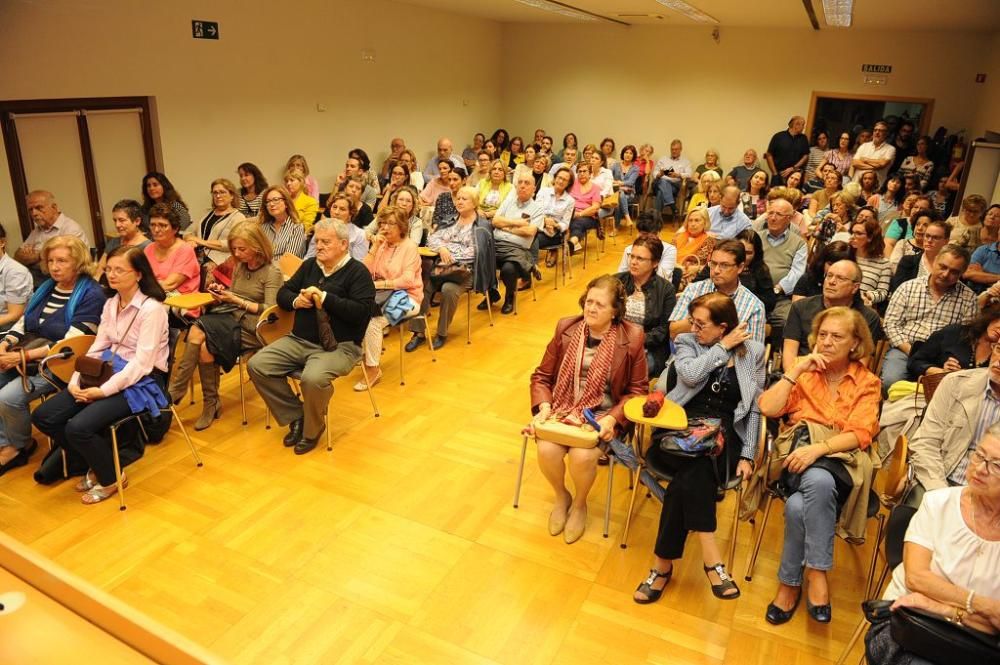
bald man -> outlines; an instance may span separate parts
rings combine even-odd
[[[90,241],[79,224],[61,212],[53,194],[45,190],[33,190],[26,198],[29,216],[33,225],[32,231],[14,254],[14,259],[27,267],[31,273],[36,287],[46,278],[40,267],[40,253],[42,245],[51,238],[63,235],[77,236],[90,248]]]
[[[808,160],[809,148],[808,140],[803,133],[805,119],[800,116],[794,116],[789,120],[787,129],[774,134],[769,143],[765,157],[772,174],[772,185],[783,185],[786,179],[794,170],[804,167]]]
[[[464,161],[461,156],[453,154],[453,146],[452,142],[449,138],[443,137],[437,142],[437,150],[436,157],[432,160],[428,161],[423,173],[425,182],[429,182],[439,176],[438,162],[442,159],[449,159],[455,167],[466,168]]]

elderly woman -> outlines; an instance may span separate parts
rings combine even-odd
[[[142,213],[140,204],[136,201],[128,199],[117,201],[112,210],[112,219],[119,236],[109,239],[105,244],[105,251],[100,260],[97,271],[98,277],[104,273],[108,256],[116,249],[121,246],[133,246],[143,249],[152,241],[142,232]]]
[[[306,177],[302,170],[292,168],[285,172],[283,179],[284,185],[289,194],[298,217],[306,234],[309,235],[313,224],[319,212],[318,200],[307,193],[305,188],[306,184]]]
[[[551,165],[548,156],[544,154],[538,154],[533,161],[531,169],[531,174],[535,182],[535,193],[539,192],[544,187],[551,186],[554,175],[547,173]]]
[[[933,374],[989,366],[992,348],[1000,339],[1000,303],[987,305],[970,323],[958,323],[946,325],[933,333],[924,342],[915,344],[907,362],[907,371],[909,380],[916,381],[921,377]]]
[[[203,396],[203,410],[194,426],[199,431],[206,429],[221,415],[219,396],[220,366],[225,372],[231,370],[242,353],[261,348],[255,332],[259,314],[276,303],[277,293],[282,284],[282,273],[272,262],[272,246],[259,225],[250,219],[234,224],[227,237],[230,256],[209,278],[208,291],[216,301],[189,329],[183,356],[178,360],[171,376],[169,394],[172,402],[178,403],[184,394],[195,368],[199,371]]]
[[[262,193],[264,205],[258,218],[261,227],[271,244],[273,251],[273,260],[275,264],[284,254],[289,253],[300,257],[304,255],[306,247],[306,236],[303,228],[298,219],[290,194],[283,187],[271,186]]]
[[[676,295],[673,285],[656,273],[664,250],[662,241],[652,233],[640,236],[632,243],[628,256],[628,270],[615,275],[625,287],[626,301],[625,320],[643,327],[645,335],[645,345],[650,376],[658,376],[663,369],[670,352],[669,319],[676,303]]]
[[[238,201],[239,210],[248,218],[257,217],[261,209],[263,199],[261,194],[268,186],[267,180],[255,164],[248,162],[244,162],[239,165],[237,169],[240,185]]]
[[[883,598],[893,602],[890,609],[912,608],[965,627],[992,635],[994,640],[1000,628],[1000,577],[996,573],[1000,566],[1000,425],[993,424],[969,454],[965,477],[967,485],[944,488],[926,493],[906,532],[902,564],[896,567]],[[869,663],[881,665],[928,665],[929,661],[906,652],[892,637],[889,620],[873,624],[866,637],[866,654]],[[963,662],[959,656],[953,662]]]
[[[760,412],[768,418],[787,416],[790,426],[775,441],[776,460],[784,456],[779,484],[786,496],[784,542],[778,576],[780,584],[776,597],[766,610],[766,621],[776,625],[790,621],[802,597],[803,567],[808,584],[807,605],[810,617],[821,623],[830,623],[832,615],[827,573],[832,568],[835,527],[853,537],[864,537],[872,464],[867,451],[877,432],[881,382],[863,363],[874,351],[870,329],[858,311],[844,307],[832,307],[821,312],[815,317],[809,339],[811,352],[759,397]]]
[[[879,306],[888,300],[890,283],[893,272],[889,259],[884,257],[884,243],[880,224],[871,208],[866,206],[860,209],[851,227],[851,257],[861,268],[863,272],[860,292],[865,304],[871,307]]]
[[[627,426],[623,405],[632,397],[646,394],[648,377],[642,327],[624,320],[627,296],[621,282],[611,274],[593,279],[580,299],[583,314],[561,319],[539,365],[531,376],[532,426],[554,419],[573,424],[583,424],[583,409],[592,409],[600,426],[598,438],[605,443]],[[573,543],[583,535],[587,520],[587,497],[595,479],[601,447],[587,448],[569,447],[539,438],[537,453],[540,470],[555,492],[554,506],[547,526],[551,536],[563,534],[565,542]],[[576,493],[572,496],[565,484],[566,456]]]
[[[447,341],[448,329],[456,312],[459,298],[473,286],[473,269],[475,257],[475,228],[478,223],[488,227],[488,223],[477,214],[478,201],[476,188],[462,187],[456,197],[457,219],[454,224],[434,230],[428,238],[427,247],[438,253],[438,261],[424,286],[424,298],[421,310],[425,312],[435,291],[441,294],[437,333],[431,344],[435,350],[441,348]],[[423,318],[410,322],[410,330],[414,334],[405,347],[407,351],[413,351],[424,343],[426,322]]]
[[[30,271],[20,263],[10,258],[6,253],[7,238],[5,229],[0,224],[0,332],[5,332],[23,315],[26,304],[32,295],[33,281]],[[138,212],[138,204],[133,201],[135,211]],[[136,224],[141,220],[136,219]]]
[[[143,178],[142,183],[143,203],[142,208],[144,229],[149,230],[149,213],[155,204],[162,203],[171,208],[177,215],[181,230],[186,230],[191,224],[191,220],[188,207],[165,174],[158,172],[149,172]]]
[[[825,245],[834,239],[837,234],[849,235],[849,228],[854,215],[854,199],[844,192],[840,191],[833,194],[829,197],[829,204],[818,212],[814,218],[812,229],[812,233],[819,245]]]
[[[409,299],[410,311],[416,311],[423,302],[423,284],[421,274],[421,262],[417,246],[408,236],[408,215],[391,207],[386,207],[380,212],[378,232],[373,241],[369,252],[363,261],[371,274],[375,285],[375,305],[379,308],[373,314],[365,334],[363,345],[366,383],[365,378],[355,384],[354,391],[365,391],[369,384],[373,386],[381,380],[382,374],[379,366],[382,352],[383,329],[391,323],[382,310],[395,291],[405,291]]]
[[[213,181],[211,185],[213,208],[196,226],[193,233],[185,235],[185,239],[195,250],[205,271],[209,273],[229,258],[227,238],[231,228],[237,223],[247,218],[239,210],[239,197],[235,185],[227,179],[221,178]]]
[[[106,298],[101,288],[91,276],[94,269],[88,248],[77,237],[57,236],[46,241],[41,250],[41,261],[50,276],[32,295],[23,314],[0,341],[0,475],[15,467],[24,466],[37,447],[31,434],[28,404],[43,395],[55,392],[55,387],[31,369],[22,382],[17,369],[23,361],[37,361],[47,355],[51,344],[66,338],[95,333]]]
[[[708,189],[711,184],[721,181],[721,177],[713,170],[707,170],[699,176],[697,187],[689,202],[687,210],[690,211],[700,207],[709,207],[708,194]]]
[[[502,202],[504,201],[513,187],[506,179],[506,169],[501,161],[497,160],[490,165],[488,178],[481,181],[478,185],[479,211],[482,216],[491,220]]]
[[[654,432],[654,443],[647,453],[647,462],[655,468],[668,471],[672,477],[664,496],[654,552],[656,559],[648,577],[637,589],[633,597],[636,603],[645,604],[658,600],[673,573],[673,561],[682,558],[688,532],[697,532],[700,542],[704,569],[715,597],[725,600],[739,597],[740,591],[724,567],[716,539],[716,493],[720,478],[748,477],[752,471],[758,445],[760,417],[756,402],[763,388],[765,378],[763,345],[753,340],[745,325],[739,322],[736,306],[728,296],[714,291],[695,298],[688,308],[693,332],[680,334],[676,339],[677,351],[673,365],[659,379],[655,390],[667,394],[667,398],[684,407],[689,418],[699,417],[720,418],[724,445],[718,456],[684,457],[664,453],[656,443],[664,432]],[[670,371],[676,372],[676,385],[669,390]]]
[[[684,229],[674,236],[673,242],[677,249],[677,265],[681,271],[680,290],[684,289],[698,274],[706,264],[715,244],[715,239],[709,234],[710,226],[710,218],[706,209],[699,208],[688,212],[684,224]]]
[[[150,227],[154,241],[143,250],[157,280],[163,290],[169,294],[185,294],[197,292],[200,284],[200,268],[194,249],[178,237],[180,229],[179,220],[175,211],[161,203],[150,210]],[[201,310],[184,310],[183,315],[196,318]]]
[[[581,239],[586,237],[587,232],[592,229],[596,229],[600,232],[597,216],[600,209],[602,197],[600,187],[591,180],[592,168],[589,163],[582,162],[577,167],[576,178],[569,191],[574,200],[574,209],[570,223],[569,238],[571,253],[582,250]]]
[[[89,470],[75,487],[85,505],[97,504],[116,494],[117,490],[112,442],[106,431],[111,424],[130,415],[148,410],[154,417],[168,405],[163,389],[168,369],[168,315],[162,304],[166,294],[159,285],[142,250],[127,246],[116,249],[109,257],[106,276],[114,294],[104,305],[96,338],[87,355],[111,363],[114,374],[100,385],[85,385],[79,372],[74,373],[66,389],[37,408],[31,419],[40,431],[51,437],[67,453],[67,463],[82,459]],[[141,457],[140,453],[126,455],[125,464]]]

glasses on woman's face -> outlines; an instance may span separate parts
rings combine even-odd
[[[626,253],[627,260],[631,261],[635,261],[641,263],[647,262],[651,262],[653,258],[649,257],[640,256],[632,252]]]
[[[112,267],[108,267],[105,272],[110,276],[119,277],[134,272],[133,270],[126,268]]]
[[[691,327],[692,331],[698,331],[703,329],[712,324],[711,322],[703,321],[697,319],[691,316],[688,316],[687,320]]]
[[[987,458],[983,453],[978,450],[973,450],[970,456],[970,464],[976,466],[984,466],[988,477],[1000,478],[1000,459],[995,459]]]
[[[270,198],[265,201],[268,206],[273,206],[284,203],[283,198],[278,197],[276,198]]]

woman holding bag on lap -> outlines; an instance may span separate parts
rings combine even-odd
[[[627,425],[624,404],[632,397],[646,394],[648,374],[642,327],[624,320],[626,295],[622,283],[612,274],[593,279],[580,299],[582,314],[561,319],[540,363],[531,376],[532,428],[554,419],[570,425],[583,425],[583,409],[592,409],[600,426],[599,441],[607,442]],[[556,493],[548,525],[550,535],[563,534],[566,543],[573,543],[583,535],[587,519],[587,496],[595,479],[601,447],[571,447],[543,439],[537,438],[539,468]],[[566,456],[576,492],[575,498],[565,486]]]
[[[164,391],[168,364],[168,338],[167,311],[163,304],[165,293],[157,282],[147,259],[141,250],[128,246],[114,250],[108,259],[106,277],[115,295],[105,302],[96,338],[86,357],[111,364],[111,372],[75,371],[67,388],[38,407],[32,415],[32,423],[78,462],[82,458],[90,469],[74,488],[82,494],[82,503],[89,505],[101,502],[117,493],[112,443],[107,431],[111,424],[130,415],[148,410],[155,418],[168,404]],[[141,457],[141,452],[124,456],[123,465]],[[86,370],[81,362],[77,361],[77,370]]]

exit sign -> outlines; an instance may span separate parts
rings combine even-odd
[[[862,73],[877,74],[890,74],[893,66],[884,64],[862,64],[861,69]]]
[[[218,22],[205,21],[199,20],[192,20],[192,37],[196,39],[204,39],[219,40],[219,26]]]

